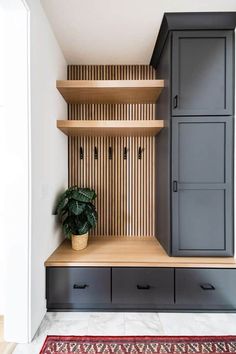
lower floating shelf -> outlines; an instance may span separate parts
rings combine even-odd
[[[164,126],[164,120],[138,120],[136,121],[132,120],[128,121],[120,120],[57,120],[57,128],[61,130],[65,134],[69,136],[153,136],[157,135]]]
[[[213,268],[236,268],[236,260],[232,257],[169,257],[159,243],[154,237],[122,236],[100,236],[96,237],[90,237],[88,247],[81,251],[74,251],[71,247],[71,243],[66,239],[45,262],[45,267],[87,267],[105,267],[173,267],[177,268],[180,267]]]

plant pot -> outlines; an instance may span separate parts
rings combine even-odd
[[[71,238],[72,244],[72,249],[75,250],[81,250],[86,248],[87,247],[88,239],[88,233],[81,235],[72,235],[72,240]]]

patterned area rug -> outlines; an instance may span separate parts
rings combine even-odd
[[[142,353],[149,354],[183,354],[193,353],[203,354],[212,353],[210,354],[221,353],[236,353],[236,336],[217,336],[205,337],[201,336],[197,337],[187,336],[182,337],[178,336],[170,337],[172,336],[131,336],[117,337],[77,336],[48,336],[39,354],[67,354],[71,353],[78,354],[138,354]]]

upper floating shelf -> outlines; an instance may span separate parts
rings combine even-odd
[[[126,120],[128,121],[120,120],[69,120],[57,120],[57,127],[64,133],[69,136],[153,136],[157,135],[164,126],[163,120]]]
[[[60,81],[57,81],[57,88],[64,98],[67,103],[113,104],[132,103],[155,103],[157,100],[164,86],[164,80],[68,80]]]

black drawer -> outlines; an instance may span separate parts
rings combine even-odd
[[[99,304],[106,304],[111,302],[111,288],[110,280],[111,268],[91,268],[69,267],[47,267],[47,304],[48,308],[74,308],[93,307]]]
[[[181,305],[186,308],[199,309],[203,308],[208,309],[229,309],[236,308],[236,269],[176,269],[176,304]]]
[[[174,269],[168,268],[112,268],[112,302],[115,304],[121,304],[130,308],[139,306],[150,308],[156,305],[163,304],[173,304],[174,300]]]

